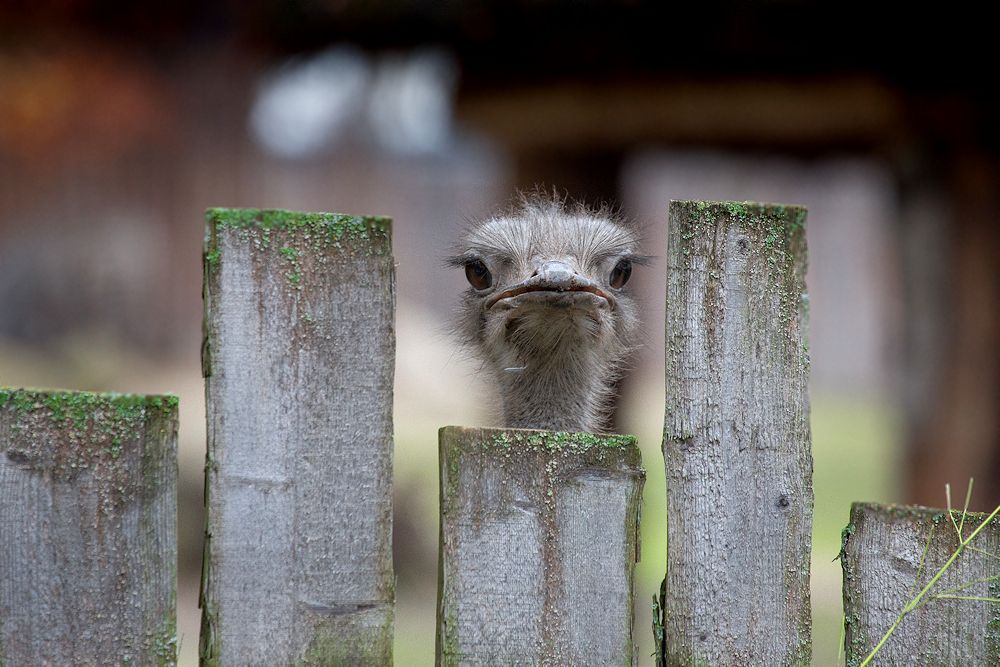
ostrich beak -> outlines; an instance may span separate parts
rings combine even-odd
[[[595,283],[587,278],[577,273],[567,263],[556,261],[547,261],[533,276],[494,295],[485,304],[487,309],[491,308],[498,303],[530,292],[547,293],[564,301],[570,292],[585,292],[591,294],[604,301],[598,303],[602,305],[606,304],[613,308],[615,304],[613,298]]]

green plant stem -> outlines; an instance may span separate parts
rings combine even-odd
[[[1000,598],[993,598],[977,596],[964,596],[945,594],[936,594],[930,597],[933,599],[950,599],[963,600],[980,601],[996,603],[1000,603]]]
[[[835,663],[836,667],[840,667],[840,662],[844,647],[845,637],[846,615],[842,613],[842,618],[840,628],[840,634],[838,642],[838,651]]]
[[[1000,580],[1000,575],[995,575],[993,576],[987,577],[966,582],[958,586],[942,591],[935,596],[938,596],[954,593],[977,584]]]
[[[920,560],[913,584],[908,594],[912,599],[912,597],[916,590],[926,562],[926,557],[937,527],[936,523],[932,525],[925,543],[925,547]]]
[[[958,530],[960,540],[961,538],[961,533],[969,506],[970,505],[973,488],[974,478],[970,477],[963,511]]]
[[[1000,556],[974,546],[970,545],[967,548],[970,550],[988,557],[996,560],[1000,560]]]

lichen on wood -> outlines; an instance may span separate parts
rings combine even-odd
[[[633,664],[635,653],[632,632],[633,574],[638,555],[638,522],[644,473],[634,437],[508,429],[471,429],[447,427],[440,431],[441,503],[437,656],[440,664]]]
[[[663,445],[668,491],[668,559],[663,613],[664,659],[667,665],[809,664],[811,650],[809,585],[812,503],[812,465],[809,427],[805,209],[795,206],[746,202],[672,201],[670,207],[666,309],[666,402]]]

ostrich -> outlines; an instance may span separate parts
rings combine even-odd
[[[463,295],[460,313],[460,336],[482,362],[501,395],[503,427],[602,432],[607,425],[614,384],[620,376],[624,360],[633,348],[638,328],[637,305],[625,289],[634,265],[640,263],[637,233],[605,209],[594,211],[579,205],[568,207],[559,198],[536,195],[522,198],[515,208],[474,225],[464,237],[459,254],[449,260],[452,265],[463,268],[470,287]]]

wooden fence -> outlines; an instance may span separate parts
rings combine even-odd
[[[639,512],[644,474],[634,437],[522,430],[468,429],[449,427],[440,432],[441,528],[437,652],[438,664],[631,664],[635,653],[632,628],[634,566],[638,557]]]
[[[0,390],[0,565],[0,666],[34,665],[173,664],[176,650],[176,486],[177,401],[176,397],[13,390]]]
[[[391,664],[394,603],[391,527],[394,272],[388,219],[266,210],[209,210],[205,252],[205,337],[203,352],[208,428],[201,651],[202,665]],[[812,504],[808,389],[805,211],[799,207],[727,202],[673,202],[670,212],[667,294],[667,390],[663,448],[668,484],[667,508],[646,508],[646,521],[666,521],[669,532],[666,578],[654,627],[660,665],[805,665],[810,661],[809,565]],[[0,392],[0,665],[61,664],[171,665],[176,661],[176,397],[9,390]],[[441,520],[437,647],[438,664],[636,664],[633,593],[643,472],[635,440],[628,436],[446,427],[440,433]],[[1000,518],[960,512],[855,504],[843,541],[846,664],[850,665],[1000,664]]]
[[[388,219],[269,211],[220,209],[209,211],[205,258],[205,341],[203,350],[208,422],[206,488],[208,519],[203,576],[201,657],[205,665],[384,663],[391,662],[394,585],[391,557],[392,390],[394,353],[394,271]]]

